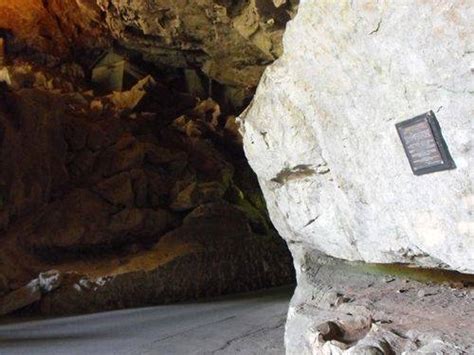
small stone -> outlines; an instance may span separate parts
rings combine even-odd
[[[50,270],[39,274],[39,285],[41,292],[45,293],[50,292],[54,290],[59,287],[62,281],[63,277],[62,273],[61,273],[57,270]]]
[[[383,279],[383,282],[388,283],[395,281],[395,278],[393,276],[387,275],[389,276],[385,276]]]
[[[423,289],[422,289],[418,291],[417,296],[417,297],[422,298],[426,296],[426,291]]]
[[[87,278],[84,277],[80,279],[78,283],[80,287],[80,288],[89,289],[92,287],[92,282]]]

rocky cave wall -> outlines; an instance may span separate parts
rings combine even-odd
[[[75,50],[98,47],[107,45],[105,28],[100,10],[94,0],[20,0],[16,1],[0,0],[0,28],[5,34],[9,34],[9,50],[24,55],[38,53],[51,59],[67,58],[73,54]]]
[[[473,194],[473,176],[472,125],[474,84],[472,52],[474,7],[470,1],[415,1],[402,3],[386,1],[301,1],[296,19],[289,23],[284,38],[284,55],[265,71],[252,104],[240,117],[246,155],[257,174],[266,199],[272,220],[280,233],[288,242],[294,258],[298,285],[289,310],[286,335],[287,354],[368,354],[429,353],[464,354],[472,352],[474,330],[467,314],[473,313],[473,278],[464,274],[464,282],[453,284],[457,274],[448,273],[443,285],[435,283],[437,271],[432,271],[424,283],[416,282],[398,269],[385,268],[390,277],[372,273],[357,261],[373,263],[396,263],[474,273]],[[447,145],[456,165],[455,169],[417,176],[413,174],[394,124],[430,111],[435,113]]]
[[[240,117],[246,154],[257,175],[273,222],[291,248],[299,283],[290,307],[286,335],[287,353],[334,354],[421,352],[469,353],[472,349],[472,279],[449,273],[442,277],[447,286],[418,282],[406,276],[389,276],[366,272],[367,266],[340,260],[407,264],[473,272],[472,197],[472,128],[468,123],[472,108],[471,28],[472,6],[459,0],[434,4],[420,1],[402,7],[388,2],[304,1],[284,37],[284,55],[262,73],[282,52],[281,40],[285,25],[296,13],[296,1],[210,1],[82,0],[16,1],[0,0],[0,35],[5,38],[8,61],[3,69],[0,102],[0,315],[20,310],[54,314],[68,314],[161,303],[280,285],[292,281],[291,256],[271,225],[256,181],[242,153],[235,114],[253,94],[256,85],[260,82],[254,101]],[[418,177],[412,174],[393,124],[431,110],[436,112],[457,169]],[[129,90],[101,95],[91,90],[87,66],[95,57],[94,50],[112,49],[127,57],[151,64],[156,78],[146,77]],[[202,86],[195,92],[171,85],[165,73],[171,71],[190,86]],[[235,112],[224,112],[214,100],[201,100],[208,95],[231,102]]]
[[[252,95],[263,69],[281,53],[281,39],[285,22],[294,14],[296,4],[289,2],[149,1],[24,0],[16,2],[0,1],[0,36],[3,40],[0,94],[0,316],[16,311],[49,314],[70,314],[155,304],[252,290],[291,283],[294,278],[291,257],[285,244],[271,224],[258,183],[243,154],[241,138],[235,118],[236,110]],[[91,69],[103,50],[121,54],[125,62],[145,72],[132,87],[113,92],[98,92],[91,81]],[[235,100],[233,106],[220,107],[217,99]],[[188,88],[197,83],[206,89],[197,93]]]
[[[125,55],[138,57],[163,69],[182,70],[186,80],[196,82],[205,89],[204,95],[210,93],[232,107],[239,109],[251,99],[264,68],[282,54],[282,37],[286,23],[295,15],[298,1],[264,1],[260,0],[244,1],[209,0],[205,1],[145,0],[122,1],[118,0],[23,0],[14,2],[2,0],[0,4],[0,29],[11,34],[10,46],[17,52],[24,54],[29,51],[53,64],[62,59],[74,57],[76,61],[81,59],[86,63],[91,57],[83,54],[93,49],[114,48]],[[215,81],[217,87],[213,88],[209,80]]]
[[[114,37],[124,46],[144,54],[145,59],[169,66],[188,68],[202,68],[203,72],[218,82],[236,86],[255,87],[265,67],[282,54],[281,41],[285,25],[295,12],[295,3],[285,1],[278,3],[278,8],[272,1],[216,1],[212,0],[202,1],[181,1],[165,0],[152,3],[146,0],[123,1],[117,0],[104,0],[98,2],[106,15],[106,21]]]

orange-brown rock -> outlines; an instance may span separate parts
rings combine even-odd
[[[282,36],[286,24],[296,12],[298,0],[274,3],[270,1],[253,0],[249,1],[205,0],[194,0],[186,2],[175,0],[20,0],[0,0],[0,34],[6,36],[7,55],[13,51],[23,55],[38,52],[43,55],[36,58],[56,59],[51,64],[73,54],[89,65],[97,58],[83,49],[96,48],[106,49],[112,47],[112,38],[123,56],[133,56],[138,53],[145,61],[153,63],[159,68],[172,68],[177,71],[184,69],[189,75],[185,79],[189,93],[198,88],[202,99],[209,91],[230,107],[240,109],[249,101],[266,66],[282,54]]]
[[[69,274],[63,286],[55,292],[45,294],[37,307],[42,314],[69,314],[116,309],[180,301],[202,297],[209,297],[234,292],[240,292],[286,284],[292,281],[292,270],[288,267],[291,261],[280,240],[266,236],[256,235],[252,232],[245,212],[228,203],[221,202],[204,205],[195,209],[184,221],[182,226],[168,233],[148,251],[123,258],[120,265],[112,266],[106,261],[108,268],[101,271],[101,276],[91,275]]]
[[[281,53],[281,40],[285,25],[295,12],[296,1],[285,2],[277,6],[270,1],[252,0],[248,1],[208,0],[193,0],[186,2],[174,0],[136,0],[132,1],[112,0],[97,0],[103,10],[112,35],[124,46],[142,53],[149,60],[162,65],[183,68],[199,68],[210,77],[223,84],[240,87],[255,87],[266,65],[276,59]]]
[[[104,28],[100,10],[94,0],[0,0],[0,28],[11,32],[14,37],[15,42],[28,48],[55,56],[67,56],[75,49],[82,47],[96,47],[104,33]],[[12,43],[7,43],[7,49]]]

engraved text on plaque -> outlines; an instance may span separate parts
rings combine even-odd
[[[414,175],[420,175],[441,170],[454,169],[455,165],[450,155],[441,133],[439,125],[433,112],[429,112],[406,121],[399,123],[396,126]]]

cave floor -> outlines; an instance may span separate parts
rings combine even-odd
[[[221,298],[214,301],[178,304],[100,313],[71,317],[40,319],[28,319],[12,317],[2,321],[0,328],[0,354],[169,354],[284,354],[284,328],[289,301],[293,291],[293,287],[284,287],[264,291]]]
[[[306,254],[304,268],[306,273],[298,278],[298,286],[293,297],[288,314],[286,338],[286,350],[288,355],[310,354],[447,354],[474,354],[474,324],[472,320],[474,313],[474,280],[472,276],[443,270],[412,268],[406,265],[382,265],[343,261],[329,258],[317,252]]]

